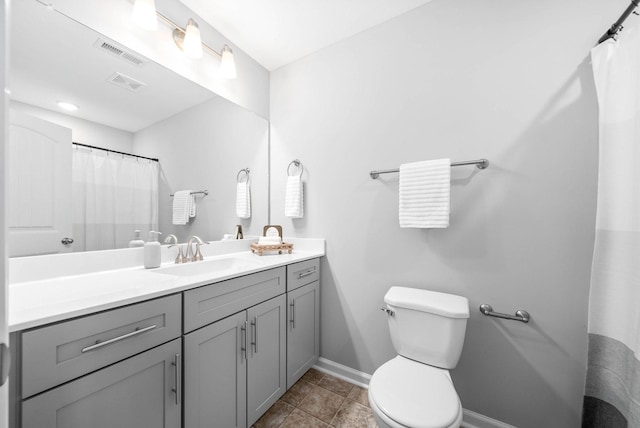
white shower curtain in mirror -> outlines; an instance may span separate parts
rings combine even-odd
[[[74,251],[89,251],[129,247],[128,242],[133,239],[135,230],[141,230],[143,239],[147,240],[148,230],[158,230],[158,190],[159,168],[158,162],[134,157],[74,146],[72,165],[72,191],[74,243]]]
[[[599,108],[599,168],[596,237],[591,280],[588,329],[589,337],[588,369],[583,414],[583,427],[640,427],[640,25],[640,19],[629,19],[617,42],[611,39],[594,48],[591,53]]]

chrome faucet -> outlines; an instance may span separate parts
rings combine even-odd
[[[170,234],[165,238],[164,243],[165,244],[178,244],[178,240],[176,236],[174,234]]]
[[[177,256],[175,260],[175,264],[179,264],[188,262],[189,261],[183,252],[182,245],[177,243],[175,244],[169,245],[169,249],[170,248],[175,246],[178,247],[178,252]]]
[[[188,247],[187,261],[194,262],[203,260],[203,256],[199,247],[204,244],[208,244],[208,242],[204,242],[197,236],[192,236],[189,240],[187,245]],[[196,246],[195,255],[192,250],[192,244],[195,240]]]

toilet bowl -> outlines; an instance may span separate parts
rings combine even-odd
[[[374,417],[380,428],[458,428],[462,421],[462,406],[448,371],[456,366],[461,354],[469,311],[467,298],[450,294],[403,287],[391,287],[384,299],[388,306],[383,309],[387,315],[392,342],[398,355],[378,368],[373,374],[369,384],[368,398]]]
[[[459,399],[447,370],[442,369],[419,363],[401,356],[398,356],[379,367],[374,374],[370,382],[368,391],[370,406],[379,428],[458,428],[462,420],[462,407]]]

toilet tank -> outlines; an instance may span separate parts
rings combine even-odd
[[[418,289],[402,287],[391,287],[384,298],[387,308],[394,312],[388,316],[389,329],[393,345],[399,355],[433,366],[450,370],[456,366],[461,355],[469,312],[468,300],[464,297],[450,294]]]

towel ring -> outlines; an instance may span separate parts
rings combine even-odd
[[[239,183],[243,182],[241,180],[243,172],[245,174],[246,178],[245,182],[247,182],[249,180],[250,168],[244,168],[239,171],[237,175],[237,182]]]
[[[299,176],[303,176],[302,175],[304,171],[304,168],[300,160],[298,159],[294,159],[296,160],[291,161],[287,168],[287,175],[291,177],[290,168],[293,164],[294,165],[299,168],[300,168],[300,172]]]

